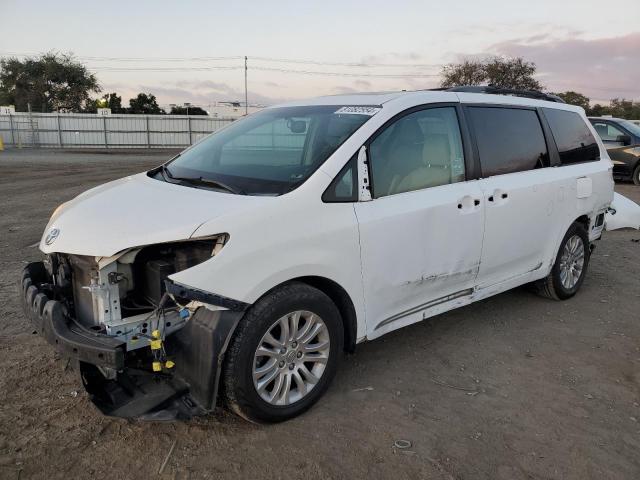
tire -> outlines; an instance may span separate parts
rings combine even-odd
[[[635,185],[640,185],[640,164],[637,164],[635,168],[632,175],[632,180]]]
[[[319,290],[306,284],[294,282],[277,288],[267,294],[249,309],[239,324],[226,354],[223,372],[223,395],[227,405],[232,411],[250,421],[261,423],[281,422],[305,412],[324,394],[334,377],[343,352],[344,334],[341,316],[336,306],[328,296]],[[271,375],[275,375],[274,379],[267,383]],[[267,350],[269,355],[260,355]],[[305,327],[309,330],[304,334]]]
[[[549,275],[536,283],[537,288],[539,293],[546,297],[557,300],[565,300],[574,296],[580,288],[586,275],[590,258],[590,247],[588,235],[583,225],[577,223],[573,223],[565,235],[562,241],[552,269]],[[563,275],[563,265],[565,258],[566,248],[571,250],[574,245],[578,250],[583,252],[582,264],[579,275],[575,276],[576,269],[570,269],[574,274],[571,276]],[[567,246],[570,241],[575,242]],[[569,260],[573,262],[570,255]]]

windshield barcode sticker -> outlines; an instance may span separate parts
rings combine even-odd
[[[356,114],[373,116],[382,109],[380,107],[366,106],[344,106],[337,110],[334,114]]]

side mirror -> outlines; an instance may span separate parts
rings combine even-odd
[[[627,146],[631,144],[631,137],[628,135],[619,135],[616,140],[616,141],[620,143],[624,146]]]

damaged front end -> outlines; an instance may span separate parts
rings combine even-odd
[[[221,362],[230,337],[248,304],[174,283],[168,276],[208,260],[224,247],[229,235],[223,234],[212,237],[133,248],[107,258],[55,253],[48,254],[44,262],[30,263],[24,270],[20,281],[21,297],[25,313],[37,330],[65,356],[77,360],[83,383],[93,402],[104,414],[129,418],[158,419],[186,418],[211,411],[215,407]]]

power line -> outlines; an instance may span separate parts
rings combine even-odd
[[[441,75],[435,74],[412,73],[400,74],[384,74],[364,73],[342,72],[314,71],[300,70],[281,68],[256,66],[252,66],[252,70],[270,71],[274,72],[291,73],[310,75],[339,76],[346,77],[365,77],[388,78],[413,78],[434,77],[438,77]]]
[[[113,61],[117,62],[121,61],[126,62],[134,61],[139,62],[143,61],[150,62],[163,62],[202,61],[240,60],[245,57],[239,56],[205,57],[116,57],[94,56],[72,55],[79,60],[100,61]],[[28,57],[41,55],[41,53],[29,53],[7,52],[0,52],[0,56],[7,56]]]
[[[216,57],[100,57],[78,56],[76,58],[83,60],[96,61],[117,61],[127,62],[134,61],[138,62],[142,61],[157,62],[207,61],[217,61],[240,60],[244,57],[238,56]]]
[[[321,61],[309,59],[289,59],[269,57],[253,56],[248,56],[251,60],[270,63],[282,63],[325,66],[331,66],[365,68],[441,68],[440,64],[382,63],[354,62],[335,62]],[[117,57],[95,56],[87,56],[77,55],[75,57],[81,60],[97,61],[128,62],[169,62],[210,61],[239,60],[243,60],[244,56],[199,57]],[[25,57],[39,54],[32,53],[0,52],[0,55],[9,55]]]
[[[258,57],[250,57],[250,59],[268,62],[281,63],[306,64],[312,65],[327,66],[362,67],[360,68],[379,67],[385,67],[428,68],[438,68],[442,65],[434,64],[402,64],[396,63],[392,64],[388,63],[349,62],[329,62],[312,60],[296,59],[289,59],[266,57]]]
[[[89,69],[96,72],[101,71],[126,72],[129,71],[153,71],[157,72],[190,71],[228,70],[238,70],[244,68],[239,65],[237,66],[218,66],[196,67],[130,67],[108,66],[88,66]]]
[[[352,72],[305,70],[271,67],[259,66],[252,66],[248,69],[252,70],[307,75],[344,77],[391,78],[420,78],[439,77],[438,74],[413,73],[393,74],[381,74],[364,72],[360,73]],[[243,70],[245,67],[241,65],[235,66],[223,65],[225,66],[216,65],[218,66],[195,66],[173,67],[130,67],[108,66],[89,66],[88,68],[95,72],[107,71],[110,72],[132,72],[137,71],[160,72],[204,71],[217,70]]]

